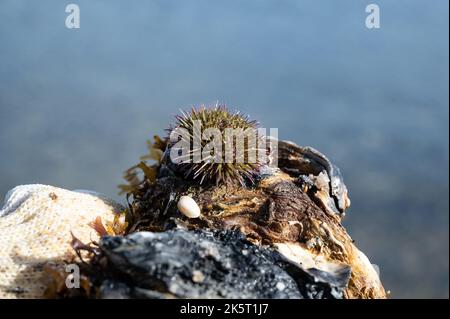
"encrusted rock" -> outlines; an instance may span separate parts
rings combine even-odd
[[[339,170],[321,153],[309,147],[303,148],[291,142],[280,141],[278,164],[278,169],[262,166],[259,170],[252,186],[228,185],[208,185],[200,186],[179,176],[162,162],[152,167],[156,177],[152,180],[146,180],[134,189],[131,195],[130,209],[132,217],[130,232],[141,231],[166,231],[176,224],[182,225],[188,229],[239,230],[254,244],[277,247],[281,244],[287,245],[294,251],[307,251],[313,260],[321,260],[350,267],[351,275],[344,292],[344,298],[386,298],[386,293],[375,270],[369,261],[357,248],[341,223],[342,216],[350,204],[346,188]],[[176,206],[177,199],[183,196],[189,196],[195,199],[202,212],[201,216],[196,219],[181,217]],[[301,263],[294,254],[292,262],[297,265]]]

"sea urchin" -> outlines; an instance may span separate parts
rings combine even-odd
[[[221,183],[245,185],[246,181],[253,182],[253,173],[264,163],[266,152],[265,141],[258,128],[258,123],[238,112],[230,112],[225,106],[216,106],[211,108],[201,107],[197,109],[193,108],[190,112],[184,112],[176,117],[176,123],[169,129],[170,133],[168,146],[171,162],[175,164],[176,171],[182,173],[185,177],[196,181],[201,184],[213,182],[217,185]]]

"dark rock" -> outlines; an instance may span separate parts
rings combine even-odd
[[[239,231],[215,231],[201,230],[189,231],[179,228],[171,230],[159,233],[147,232],[137,232],[124,237],[116,237],[108,236],[101,239],[100,248],[107,260],[104,280],[100,287],[100,297],[105,298],[308,298],[341,298],[350,275],[349,269],[337,275],[314,269],[303,269],[287,261],[276,250],[254,245],[246,240]]]

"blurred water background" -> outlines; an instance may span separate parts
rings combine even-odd
[[[327,155],[342,169],[353,202],[344,223],[357,244],[381,270],[381,278],[394,297],[449,297],[449,185],[448,4],[447,0],[421,1],[376,1],[381,10],[381,29],[370,30],[365,27],[365,8],[369,1],[263,1],[259,0],[197,1],[104,1],[72,0],[81,8],[81,29],[71,31],[64,26],[66,1],[0,0],[0,198],[16,184],[44,183],[71,189],[92,189],[124,201],[117,193],[123,171],[146,152],[145,141],[156,133],[161,134],[178,110],[202,103],[214,103],[218,100],[261,120],[263,127],[278,127],[280,138],[315,147]]]

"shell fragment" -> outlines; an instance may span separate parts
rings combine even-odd
[[[199,207],[195,200],[188,196],[181,196],[177,204],[178,210],[184,215],[189,218],[197,218],[199,217],[201,212]]]

